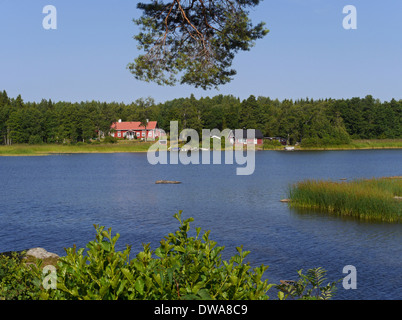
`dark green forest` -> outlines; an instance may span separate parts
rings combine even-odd
[[[44,99],[40,102],[24,102],[20,94],[15,98],[9,98],[6,91],[0,92],[0,144],[5,145],[25,143],[33,144],[50,143],[65,143],[88,142],[92,139],[97,138],[100,132],[109,133],[111,123],[120,119],[124,121],[142,121],[146,119],[158,121],[158,126],[168,132],[170,121],[176,120],[179,124],[179,129],[190,128],[198,130],[201,135],[201,129],[249,128],[260,129],[265,137],[282,137],[288,139],[291,144],[298,142],[305,146],[335,145],[348,144],[353,139],[393,139],[402,138],[402,100],[381,101],[369,95],[363,98],[339,99],[324,99],[274,100],[263,96],[256,97],[252,95],[243,101],[231,95],[219,95],[197,99],[193,96],[156,104],[152,98],[138,99],[130,104],[111,102],[88,101],[77,103],[60,101],[56,102]]]

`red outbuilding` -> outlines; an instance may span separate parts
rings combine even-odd
[[[263,136],[262,132],[258,129],[254,129],[254,136],[253,138],[249,137],[246,129],[242,129],[238,130],[232,130],[229,134],[229,141],[233,144],[249,144],[262,145],[263,143]]]

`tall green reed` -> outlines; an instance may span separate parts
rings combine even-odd
[[[296,208],[317,209],[334,214],[354,217],[366,220],[390,222],[402,222],[402,202],[396,198],[402,196],[402,180],[399,176],[395,178],[384,178],[362,179],[355,180],[348,182],[340,182],[317,180],[307,180],[296,183],[289,188],[289,192],[290,206]]]

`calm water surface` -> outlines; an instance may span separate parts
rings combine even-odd
[[[354,265],[357,270],[357,290],[345,290],[340,282],[335,299],[402,299],[402,228],[401,224],[370,223],[330,216],[320,213],[302,213],[289,209],[287,205],[278,201],[286,196],[288,185],[303,179],[347,179],[402,175],[402,150],[363,150],[357,151],[283,152],[256,152],[256,169],[252,176],[236,176],[236,165],[149,165],[145,154],[85,154],[36,157],[0,157],[0,252],[38,247],[64,255],[64,248],[75,245],[82,247],[95,236],[93,223],[111,227],[114,233],[120,233],[119,250],[130,244],[134,253],[142,248],[141,243],[150,243],[154,249],[163,237],[177,228],[177,221],[171,216],[181,209],[185,218],[194,216],[193,226],[212,231],[210,238],[225,246],[224,259],[234,254],[236,246],[242,245],[251,252],[247,259],[254,266],[262,264],[270,266],[265,275],[271,283],[279,283],[279,279],[296,279],[298,270],[321,266],[328,271],[328,281],[335,281],[346,276],[342,272],[344,265]],[[177,185],[157,185],[154,181],[163,179],[183,181]]]

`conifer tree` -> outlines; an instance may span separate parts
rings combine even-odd
[[[141,31],[134,37],[138,42],[138,49],[144,50],[144,54],[139,55],[134,62],[128,64],[128,68],[137,79],[155,82],[159,84],[172,85],[178,82],[191,85],[205,89],[216,87],[231,81],[236,72],[231,66],[236,53],[240,51],[247,51],[255,44],[255,40],[262,38],[269,32],[264,26],[264,21],[255,26],[251,23],[247,9],[259,4],[260,0],[152,0],[148,3],[139,3],[136,7],[142,11],[142,16],[134,21]]]

